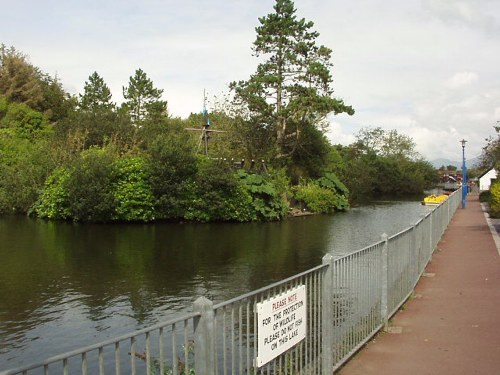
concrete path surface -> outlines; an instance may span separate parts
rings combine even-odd
[[[477,195],[469,195],[465,209],[459,207],[415,290],[415,294],[391,320],[389,332],[381,332],[335,374],[342,375],[404,375],[469,375],[473,374],[488,375],[500,375],[500,254],[494,239],[497,233],[492,233],[483,212]]]

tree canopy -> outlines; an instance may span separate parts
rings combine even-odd
[[[8,101],[26,104],[34,108],[38,107],[43,100],[43,94],[37,70],[28,61],[26,56],[19,52],[14,47],[7,48],[3,43],[0,47],[0,94],[6,97]]]
[[[142,124],[145,120],[160,116],[167,114],[167,102],[160,99],[164,90],[155,88],[152,81],[142,69],[137,69],[134,76],[131,76],[127,87],[123,87],[123,95],[126,101],[125,101],[123,106],[129,113],[133,123],[137,125]]]
[[[291,0],[277,0],[274,6],[274,12],[258,19],[260,24],[256,29],[257,37],[253,44],[254,55],[262,60],[257,67],[256,71],[248,80],[233,82],[230,86],[235,95],[235,104],[245,109],[248,114],[249,125],[256,129],[265,129],[274,143],[277,157],[289,156],[296,152],[302,140],[301,136],[305,127],[326,125],[323,121],[328,114],[345,112],[352,115],[354,111],[351,106],[345,105],[343,101],[333,97],[331,67],[331,49],[316,43],[319,33],[312,30],[313,22],[297,18],[295,6]]]
[[[395,130],[385,130],[380,127],[367,127],[360,130],[356,136],[357,142],[368,150],[374,152],[379,155],[385,157],[389,157],[401,159],[415,160],[419,158],[419,154],[415,150],[416,144],[409,136],[399,133]]]
[[[111,91],[104,81],[104,79],[99,76],[97,72],[95,72],[89,76],[89,80],[85,82],[84,89],[84,93],[79,95],[79,107],[83,110],[92,112],[96,112],[100,110],[111,110],[116,106],[112,101],[112,96]]]
[[[480,165],[482,169],[486,170],[493,167],[498,168],[498,164],[500,161],[500,122],[497,122],[497,124],[494,128],[496,132],[496,138],[490,137],[485,140],[487,144],[483,148],[482,153],[480,159]]]

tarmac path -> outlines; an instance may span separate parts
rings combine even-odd
[[[500,250],[497,246],[498,234],[494,228],[499,226],[486,217],[476,194],[472,194],[468,196],[466,209],[458,208],[415,290],[414,295],[390,321],[388,332],[381,332],[335,374],[341,375],[415,375],[500,375]]]

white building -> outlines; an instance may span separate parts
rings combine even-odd
[[[489,190],[491,185],[492,181],[496,180],[498,173],[495,169],[491,169],[479,176],[479,190],[482,191]]]

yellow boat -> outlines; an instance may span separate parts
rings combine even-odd
[[[421,203],[424,205],[438,205],[445,201],[448,197],[449,196],[444,194],[438,195],[433,195],[435,194],[425,197],[424,199]]]

